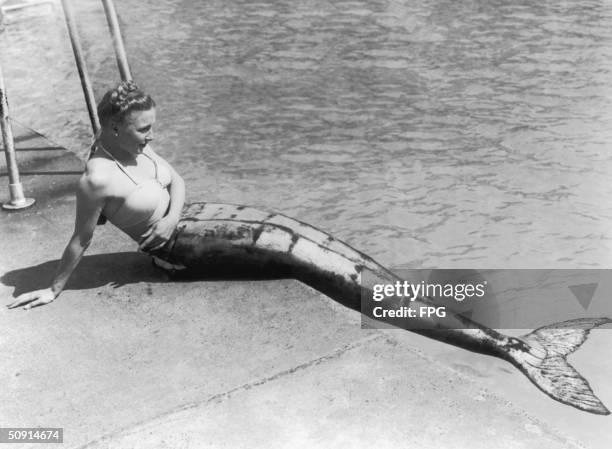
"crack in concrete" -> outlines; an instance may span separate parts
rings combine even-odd
[[[538,425],[550,435],[559,439],[569,447],[576,449],[590,449],[584,443],[568,435],[554,425],[535,416],[510,400],[502,393],[494,391],[485,386],[480,386],[480,391],[486,393],[487,396],[497,402],[511,409],[516,413]],[[482,385],[474,376],[457,369],[451,365],[447,364],[445,360],[432,356],[414,345],[408,349],[417,356],[426,360],[431,364],[443,370],[450,371],[454,376],[462,379],[462,381],[478,385]],[[398,344],[398,341],[391,332],[383,331],[386,337],[386,341],[392,344]],[[515,373],[520,373],[517,369]]]
[[[209,404],[218,403],[230,398],[234,394],[252,389],[286,377],[309,368],[317,366],[328,361],[336,360],[349,351],[360,348],[372,342],[383,340],[387,343],[397,344],[397,340],[387,332],[379,331],[375,334],[344,345],[330,353],[291,367],[266,377],[247,382],[222,392],[214,394],[200,401],[184,404],[132,425],[105,434],[83,445],[77,446],[72,449],[83,449],[92,448],[102,443],[111,441],[116,438],[128,437],[137,433],[156,428],[163,419],[165,423],[172,422],[171,416],[200,407],[204,407]],[[516,413],[538,425],[548,434],[560,440],[565,444],[576,449],[587,449],[583,442],[575,440],[549,423],[535,417],[503,396],[482,386],[481,390],[491,399],[510,408]],[[468,382],[478,384],[477,380],[415,347],[408,347],[408,351],[434,365],[439,369],[450,372]],[[175,416],[174,420],[181,419]]]
[[[284,370],[278,372],[270,376],[245,383],[223,392],[212,395],[207,398],[200,401],[181,405],[148,419],[136,423],[132,425],[103,435],[83,445],[75,446],[74,449],[82,449],[91,448],[99,444],[117,437],[126,437],[147,429],[156,427],[159,422],[163,419],[181,412],[221,401],[230,398],[233,394],[267,384],[295,373],[321,364],[328,361],[337,359],[347,352],[364,346],[369,343],[379,340],[387,339],[385,335],[378,333],[378,334],[360,339],[352,343],[346,344],[330,353]]]

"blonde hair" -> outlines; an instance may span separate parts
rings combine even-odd
[[[97,106],[98,117],[102,126],[107,126],[111,120],[121,122],[131,111],[143,111],[151,109],[155,107],[155,103],[151,96],[142,91],[134,81],[125,81],[120,83],[114,88],[107,91]]]

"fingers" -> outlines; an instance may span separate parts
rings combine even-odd
[[[153,235],[153,234],[140,241],[139,248],[140,250],[151,251],[157,250],[162,248],[168,241],[170,237],[166,237],[158,235]]]
[[[156,235],[152,234],[151,234],[146,237],[147,238],[143,237],[140,241],[139,246],[140,249],[145,250],[149,250],[151,245],[156,241],[157,237]]]
[[[154,237],[153,232],[153,228],[149,228],[146,232],[141,235],[139,242],[139,249],[146,249],[147,247],[153,239]]]
[[[150,252],[151,251],[156,251],[164,247],[167,242],[162,240],[161,242],[157,242],[147,245],[143,244],[139,246],[139,249]]]
[[[24,294],[20,295],[15,301],[7,306],[10,309],[16,308],[22,306],[25,311],[31,308],[36,307],[47,304],[53,301],[53,299],[46,298],[39,294],[39,292],[31,292]]]
[[[166,245],[167,241],[168,240],[162,240],[160,243],[150,249],[154,251],[157,250],[158,250],[162,248]]]
[[[23,307],[24,310],[27,310],[34,307],[38,307],[47,304],[53,301],[44,298],[40,298],[40,299],[30,303]]]
[[[38,297],[36,292],[29,292],[31,293],[26,293],[21,295],[13,302],[7,306],[10,309],[18,307],[28,303]]]
[[[55,299],[55,295],[53,293],[50,289],[44,289],[26,293],[19,296],[17,298],[15,301],[7,306],[10,309],[16,308],[22,306],[25,310],[47,304],[51,302]]]
[[[159,239],[151,239],[141,243],[139,246],[139,249],[145,251],[151,251],[156,250],[164,246],[165,245],[165,241],[159,241]]]

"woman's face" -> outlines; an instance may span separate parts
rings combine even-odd
[[[133,111],[124,117],[123,121],[116,124],[117,139],[119,147],[123,150],[133,154],[140,154],[146,146],[153,138],[153,128],[156,118],[156,113],[155,108],[143,111]]]

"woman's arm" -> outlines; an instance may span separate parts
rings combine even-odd
[[[103,183],[95,182],[87,172],[82,175],[79,181],[77,192],[75,229],[72,236],[63,253],[61,260],[50,287],[22,294],[12,303],[7,307],[12,308],[24,305],[24,310],[52,302],[60,294],[72,273],[80,261],[91,241],[96,224],[104,204]]]
[[[181,176],[164,160],[160,156],[155,155],[169,170],[171,174],[171,181],[169,185],[170,204],[167,214],[146,232],[143,234],[139,243],[139,249],[144,250],[155,250],[164,246],[166,242],[170,239],[178,223],[185,201],[185,183]]]
[[[185,200],[185,183],[181,176],[169,165],[168,166],[171,172],[172,178],[169,188],[170,200],[170,207],[166,216],[178,223],[181,215]]]

